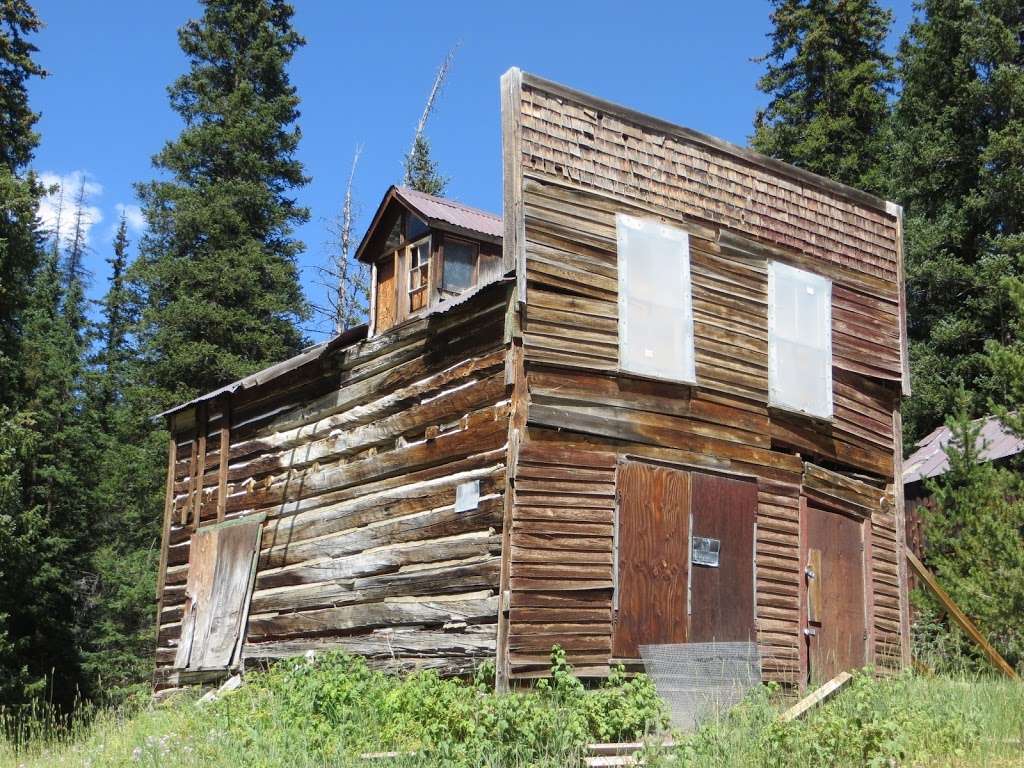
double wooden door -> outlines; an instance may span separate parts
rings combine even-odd
[[[625,461],[619,468],[617,481],[618,509],[616,540],[616,614],[613,632],[613,657],[638,659],[640,645],[754,639],[754,594],[753,553],[757,490],[754,482]]]

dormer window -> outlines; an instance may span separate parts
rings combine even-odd
[[[359,260],[372,265],[371,333],[379,333],[448,303],[481,285],[501,277],[502,271],[501,241],[502,225],[499,217],[451,201],[400,187],[392,187],[382,202],[356,253]]]

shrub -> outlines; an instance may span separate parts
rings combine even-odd
[[[310,661],[298,658],[277,663],[265,674],[251,676],[249,686],[215,704],[215,712],[230,736],[254,744],[263,729],[275,727],[301,732],[309,749],[329,760],[371,751],[416,752],[418,760],[431,759],[450,765],[505,765],[516,763],[562,765],[566,755],[577,753],[590,741],[636,740],[652,729],[663,729],[669,724],[662,704],[647,676],[628,677],[620,666],[596,689],[588,689],[574,675],[562,649],[553,648],[551,676],[539,681],[532,692],[496,694],[489,687],[490,669],[484,666],[473,683],[441,678],[433,671],[416,671],[402,678],[370,669],[362,658],[331,652]]]

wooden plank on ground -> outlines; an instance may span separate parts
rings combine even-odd
[[[784,722],[800,719],[809,711],[827,701],[852,681],[853,677],[850,673],[843,671],[815,691],[798,702],[780,716],[780,720]]]

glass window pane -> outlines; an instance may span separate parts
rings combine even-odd
[[[769,402],[774,405],[820,417],[830,417],[832,413],[831,314],[831,283],[827,278],[773,261],[769,266]]]
[[[652,220],[644,220],[620,214],[616,216],[617,228],[619,281],[619,324],[620,366],[623,370],[663,379],[691,382],[695,380],[693,341],[693,329],[688,240],[687,233]]]
[[[443,244],[442,290],[448,292],[461,292],[473,286],[477,254],[477,247],[470,243],[446,238]]]
[[[405,238],[407,242],[418,239],[425,236],[428,232],[428,225],[412,213],[405,213]]]

